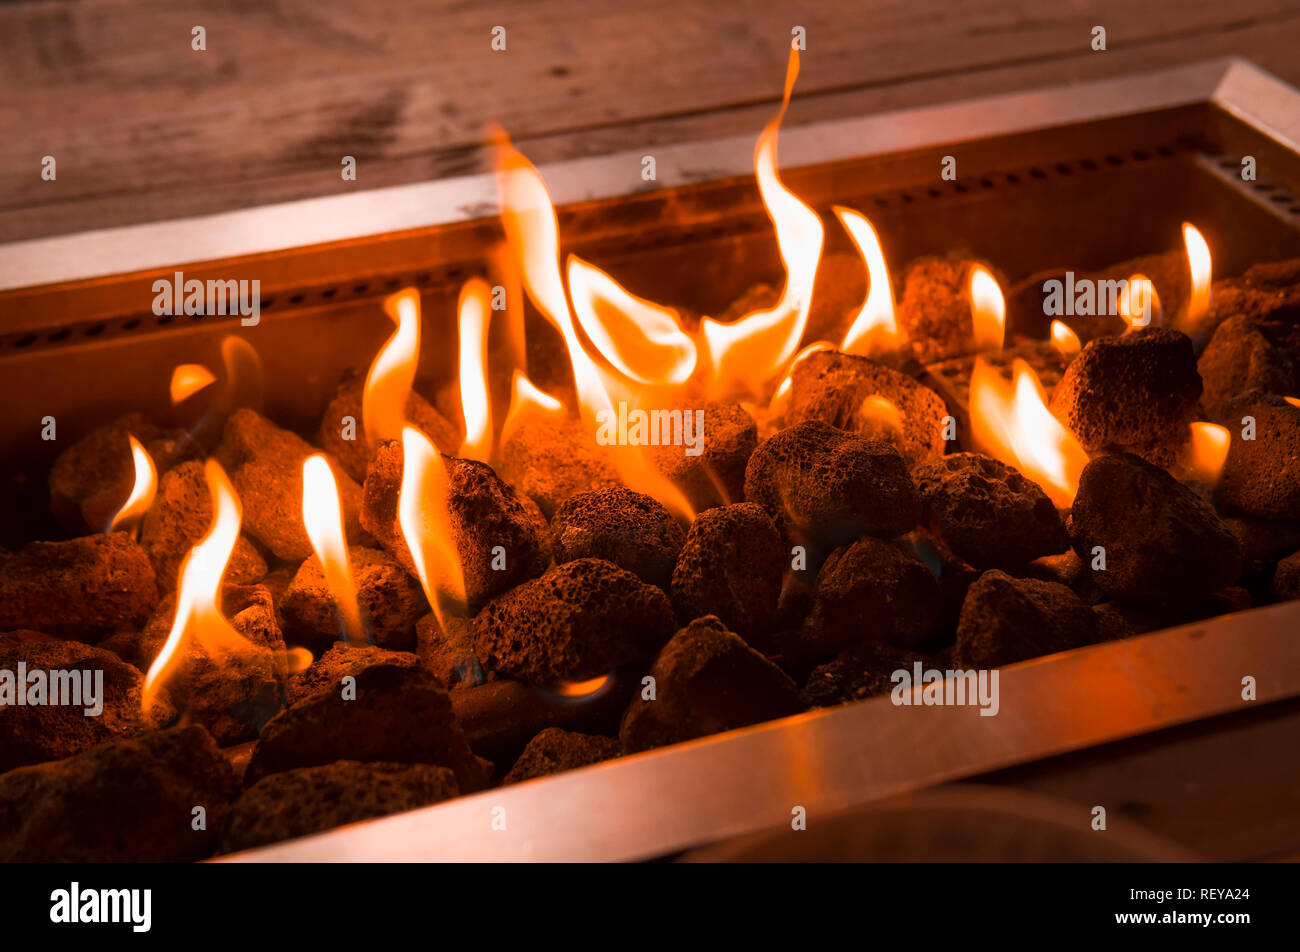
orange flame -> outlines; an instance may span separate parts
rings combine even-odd
[[[1285,396],[1284,399],[1290,404],[1300,409],[1300,398]]]
[[[1154,321],[1158,326],[1161,322],[1161,306],[1153,281],[1138,272],[1129,277],[1119,299],[1119,313],[1129,326],[1126,332],[1149,326]]]
[[[418,428],[407,425],[401,431],[404,460],[398,504],[398,522],[429,604],[441,624],[448,614],[464,616],[466,612],[466,593],[462,568],[453,535],[448,510],[449,478],[441,455],[431,441]]]
[[[384,300],[384,310],[398,326],[376,356],[369,370],[363,392],[363,427],[366,438],[372,444],[401,438],[407,404],[414,380],[420,344],[420,298],[417,289],[407,287]]]
[[[785,376],[775,391],[768,407],[773,414],[779,415],[784,412],[792,387],[792,379],[795,368],[805,359],[812,354],[819,351],[834,351],[834,345],[828,341],[817,341],[802,348],[792,361]]]
[[[364,642],[365,636],[345,539],[342,510],[336,481],[328,461],[322,454],[315,454],[304,460],[302,514],[305,527],[328,587],[341,616],[346,640],[358,643]]]
[[[160,682],[170,674],[179,660],[181,648],[195,637],[201,646],[209,651],[241,642],[242,637],[221,614],[219,595],[221,581],[239,536],[242,513],[240,503],[224,470],[216,461],[209,459],[205,466],[205,476],[212,498],[214,517],[208,532],[189,552],[181,566],[174,619],[166,641],[147,672],[143,690],[143,704],[146,710],[153,705]]]
[[[1190,423],[1190,440],[1184,463],[1185,467],[1194,478],[1211,486],[1216,485],[1221,475],[1230,447],[1230,433],[1225,427],[1211,423],[1197,421]]]
[[[1067,325],[1059,320],[1052,320],[1050,328],[1050,333],[1052,345],[1059,353],[1068,358],[1077,355],[1081,349],[1081,343],[1077,334]]]
[[[118,529],[132,526],[144,516],[152,504],[157,486],[157,474],[154,462],[141,443],[133,436],[128,436],[133,460],[135,477],[132,490],[126,502],[113,517],[107,531],[111,532]]]
[[[552,691],[563,697],[573,699],[585,699],[593,696],[600,692],[610,680],[610,675],[604,675],[581,681],[563,681],[553,686]]]
[[[1187,305],[1187,317],[1189,321],[1195,321],[1206,315],[1210,305],[1212,273],[1211,253],[1207,243],[1199,230],[1189,223],[1184,223],[1182,229],[1191,278],[1191,290]]]
[[[807,323],[816,274],[823,246],[824,230],[818,215],[784,186],[777,171],[777,139],[799,68],[798,50],[791,49],[782,104],[778,114],[762,131],[755,148],[755,174],[761,197],[775,230],[779,251],[787,274],[781,298],[773,308],[754,311],[727,325],[706,317],[701,323],[701,333],[711,372],[710,389],[716,399],[741,395],[757,396],[765,383],[784,370],[798,348]]]
[[[997,281],[989,271],[982,266],[976,265],[971,269],[969,288],[972,329],[975,348],[980,351],[999,351],[1003,348],[1005,333],[1005,299]]]
[[[207,367],[199,364],[180,364],[174,368],[170,385],[170,397],[173,405],[179,404],[194,394],[215,382],[216,377]]]
[[[564,406],[560,401],[536,387],[521,370],[515,370],[512,380],[512,398],[499,439],[500,444],[504,445],[519,428],[529,420],[549,418],[559,420],[567,416]]]
[[[466,436],[460,451],[462,457],[486,462],[492,455],[492,423],[490,399],[487,381],[488,327],[491,310],[491,289],[483,280],[476,278],[466,282],[461,291],[458,307],[459,329],[459,379]]]
[[[999,371],[978,357],[972,371],[970,386],[971,435],[977,448],[1019,469],[1021,473],[1038,484],[1060,509],[1069,508],[1077,491],[1079,476],[1089,457],[1077,440],[1049,411],[1039,379],[1029,364],[1019,358],[1014,361],[1012,370],[1014,383],[1006,381]]]
[[[874,422],[895,433],[901,433],[903,429],[903,420],[901,412],[893,402],[880,395],[870,395],[864,399],[859,408],[858,415],[865,420]]]
[[[895,316],[895,307],[888,270],[877,233],[867,218],[857,211],[835,205],[833,210],[850,235],[863,258],[868,272],[869,288],[866,300],[850,326],[839,349],[844,353],[871,356],[897,348],[902,339]]]

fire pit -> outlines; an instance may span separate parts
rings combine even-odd
[[[758,137],[536,168],[501,135],[496,175],[8,246],[0,258],[0,364],[11,414],[0,425],[7,484],[0,563],[0,669],[15,671],[0,728],[0,856],[9,859],[196,859],[265,847],[243,858],[640,858],[662,855],[904,791],[1300,693],[1300,651],[1291,638],[1300,586],[1300,162],[1295,92],[1235,61],[1062,90],[780,132],[780,115]]]

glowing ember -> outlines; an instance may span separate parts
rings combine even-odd
[[[517,429],[528,421],[546,419],[561,420],[567,417],[563,403],[536,387],[522,371],[515,370],[512,380],[512,398],[500,436],[500,442],[503,446]]]
[[[427,599],[440,623],[450,614],[464,616],[466,599],[463,572],[452,533],[448,510],[449,478],[442,457],[430,440],[414,426],[404,426],[401,433],[404,461],[398,505],[398,522]]]
[[[1081,351],[1081,343],[1076,333],[1067,325],[1059,320],[1053,320],[1050,329],[1051,342],[1054,348],[1065,357],[1072,357]]]
[[[491,290],[485,282],[477,278],[465,283],[461,292],[458,307],[459,329],[459,379],[466,436],[460,451],[462,457],[486,462],[492,455],[492,424],[490,400],[487,382],[488,326],[491,309]]]
[[[784,371],[797,350],[807,323],[814,283],[824,241],[824,228],[815,212],[785,187],[777,172],[777,137],[799,69],[798,51],[791,50],[782,105],[776,117],[764,128],[755,148],[755,172],[760,195],[776,232],[779,251],[787,274],[780,300],[772,309],[754,311],[727,325],[706,317],[701,323],[701,333],[711,374],[710,391],[715,398],[760,395],[765,383]]]
[[[1076,439],[1051,413],[1047,406],[1041,386],[1032,368],[1024,360],[1016,359],[1012,368],[1014,383],[1006,381],[996,369],[978,357],[971,374],[970,403],[972,438],[977,448],[1013,466],[1043,489],[1059,508],[1069,508],[1077,490],[1079,476],[1089,457]]]
[[[1133,275],[1127,280],[1124,293],[1120,295],[1119,315],[1129,326],[1126,332],[1149,326],[1154,321],[1158,326],[1161,322],[1161,308],[1154,284],[1150,279],[1140,273]]]
[[[859,212],[835,205],[834,211],[852,238],[864,260],[868,272],[869,288],[865,302],[846,333],[839,350],[845,353],[870,356],[896,349],[902,340],[896,320],[894,303],[888,270],[877,234],[868,219]]]
[[[164,645],[149,668],[143,690],[143,704],[146,710],[153,705],[160,684],[173,670],[181,655],[181,649],[192,639],[197,639],[200,646],[209,651],[240,643],[244,639],[221,614],[219,595],[221,581],[239,535],[242,514],[240,504],[225,472],[214,459],[205,464],[205,475],[212,501],[214,516],[208,532],[190,551],[181,565],[174,620]]]
[[[119,511],[112,518],[107,531],[130,528],[140,521],[152,504],[157,486],[157,476],[155,464],[141,443],[133,436],[128,436],[133,460],[135,477],[132,490],[127,500]]]
[[[206,367],[199,364],[181,364],[174,368],[170,385],[170,397],[173,405],[179,404],[194,394],[215,382],[216,376]]]
[[[1191,290],[1187,305],[1187,319],[1194,323],[1209,311],[1212,274],[1211,255],[1208,245],[1198,229],[1185,222],[1182,227],[1185,246],[1191,277]]]
[[[1225,427],[1211,423],[1197,421],[1190,424],[1190,439],[1184,465],[1193,478],[1212,486],[1216,484],[1220,478],[1230,447],[1230,433]]]
[[[420,343],[420,298],[416,289],[408,288],[389,296],[384,303],[385,312],[397,323],[397,328],[380,350],[369,369],[363,392],[363,427],[367,441],[373,443],[400,439],[405,419],[406,406],[414,380]]]
[[[339,611],[346,640],[358,643],[366,641],[344,534],[342,510],[336,482],[328,462],[323,455],[315,454],[304,460],[302,511],[304,525],[330,592]]]
[[[972,268],[969,282],[970,302],[973,337],[976,349],[982,351],[1000,351],[1003,347],[1005,332],[1005,300],[997,281],[989,271],[981,266],[976,265]]]

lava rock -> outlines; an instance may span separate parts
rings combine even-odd
[[[321,832],[341,825],[406,811],[454,798],[460,793],[454,771],[441,766],[342,760],[331,764],[287,770],[264,777],[243,791],[228,812],[221,838],[222,853],[250,849],[285,840]]]
[[[1247,516],[1284,520],[1300,519],[1300,407],[1290,404],[1284,397],[1253,392],[1231,401],[1226,409],[1232,437],[1218,488],[1218,499],[1221,504]],[[1242,420],[1251,416],[1255,422],[1255,439],[1241,439]]]
[[[943,428],[947,410],[943,401],[935,392],[912,378],[873,360],[832,351],[817,351],[798,361],[791,374],[791,392],[786,417],[786,423],[816,420],[870,439],[882,439],[895,443],[910,466],[944,455]],[[872,397],[884,398],[897,410],[902,424],[901,431],[886,425],[874,414],[864,411],[864,401]]]
[[[649,455],[656,469],[679,489],[696,512],[742,499],[746,465],[758,442],[757,427],[753,418],[741,405],[716,402],[703,404],[702,451],[696,455],[687,455],[683,446],[668,444],[650,447]]]
[[[195,460],[183,462],[161,477],[154,502],[141,523],[140,542],[153,565],[161,593],[174,591],[179,583],[179,570],[186,556],[208,531],[213,519],[213,508],[203,463]],[[224,576],[225,581],[241,584],[257,582],[266,575],[268,568],[264,558],[242,534],[237,540]]]
[[[679,630],[663,648],[650,671],[656,687],[654,700],[644,700],[642,694],[636,695],[624,715],[620,728],[622,747],[628,753],[651,749],[798,713],[804,709],[797,686],[782,670],[751,648],[713,616],[704,617]]]
[[[1278,562],[1271,584],[1271,593],[1274,598],[1280,601],[1300,599],[1300,550]]]
[[[1243,565],[1243,574],[1256,573],[1273,567],[1278,560],[1300,547],[1300,522],[1293,522],[1238,516],[1228,516],[1223,518],[1224,523],[1237,539],[1242,549]]]
[[[926,257],[915,260],[908,265],[903,278],[903,292],[896,309],[896,316],[899,327],[905,333],[915,355],[924,364],[970,352],[974,348],[969,295],[969,281],[972,262],[955,258]]]
[[[488,604],[475,620],[475,653],[487,669],[505,677],[517,678],[537,685],[566,680],[583,680],[600,676],[623,664],[650,655],[670,636],[673,626],[672,612],[665,592],[611,563],[600,559],[586,558],[556,566],[539,578],[519,586]]]
[[[622,750],[620,742],[612,738],[568,731],[558,728],[549,728],[540,732],[529,742],[502,781],[504,786],[587,766],[621,756]]]
[[[0,775],[0,862],[181,862],[202,859],[212,852],[225,812],[237,789],[234,771],[210,735],[201,726],[189,725],[101,745],[63,760],[19,768]],[[206,829],[193,829],[194,809],[198,805],[206,810]]]
[[[235,411],[226,422],[223,439],[215,455],[228,474],[242,505],[244,531],[284,561],[302,561],[314,552],[302,518],[302,464],[318,450],[290,431],[282,429],[256,412],[246,408]],[[362,489],[331,459],[344,517],[345,531],[349,540],[362,541],[358,514]]]
[[[127,532],[113,532],[58,542],[34,542],[13,553],[0,553],[0,628],[28,628],[70,635],[101,633],[137,626],[147,618],[159,599],[154,569],[146,553]]]
[[[726,627],[751,643],[772,629],[777,614],[787,556],[777,527],[762,507],[752,503],[741,503],[703,511],[691,526],[671,578],[671,597],[678,621],[685,625],[698,616],[715,615]]]
[[[1240,314],[1229,317],[1218,326],[1198,362],[1198,370],[1204,382],[1202,405],[1207,416],[1218,419],[1228,416],[1228,404],[1247,392],[1254,390],[1281,395],[1300,393],[1300,302],[1274,316],[1257,317]]]
[[[389,650],[369,644],[356,645],[345,642],[336,642],[304,670],[290,676],[288,684],[288,701],[292,705],[315,693],[322,691],[340,691],[344,676],[354,676],[365,669],[375,665],[383,664],[414,668],[419,666],[419,659],[414,653]]]
[[[1069,365],[1051,397],[1051,411],[1073,432],[1087,452],[1117,450],[1132,453],[1162,467],[1173,464],[1187,438],[1188,426],[1196,414],[1202,386],[1191,341],[1185,334],[1161,328],[1148,328],[1116,337],[1103,337],[1090,341]]]
[[[992,458],[974,453],[950,454],[915,468],[912,475],[922,500],[922,518],[955,554],[976,568],[1015,569],[1039,557],[1059,553],[1069,547],[1069,537],[1054,504],[1041,488],[1014,468]]]
[[[1097,545],[1105,550],[1105,570],[1092,572],[1092,581],[1105,596],[1123,599],[1161,599],[1187,592],[1212,592],[1232,583],[1241,571],[1240,545],[1209,504],[1163,470],[1133,455],[1099,456],[1084,468],[1071,514],[1071,534],[1075,552],[1091,566]]]
[[[539,420],[526,422],[507,438],[501,448],[501,476],[535,501],[548,520],[563,502],[579,492],[616,487],[621,484],[614,469],[595,442],[594,434],[576,420]]]
[[[421,665],[434,674],[448,688],[472,687],[494,678],[495,672],[485,672],[482,664],[475,652],[474,620],[447,614],[441,621],[431,612],[419,620],[416,627],[418,645],[417,650]]]
[[[901,453],[887,442],[866,440],[819,421],[806,420],[782,430],[760,445],[748,462],[745,485],[745,500],[764,506],[790,543],[833,547],[865,534],[889,538],[907,532],[919,522],[920,502]]]
[[[1016,579],[999,570],[988,570],[970,588],[959,620],[954,661],[966,667],[981,669],[993,668],[1094,643],[1099,637],[1096,618],[1089,607],[1064,585],[1031,579]]]
[[[551,549],[556,564],[562,564],[581,558],[599,558],[616,564],[649,583],[663,588],[667,587],[686,535],[668,510],[653,497],[620,487],[577,494],[571,497],[556,510],[551,522]]]
[[[415,624],[430,608],[419,584],[392,556],[382,550],[350,545],[348,553],[356,594],[367,636],[379,647],[399,651],[412,651],[416,644]],[[343,633],[342,620],[334,597],[325,578],[318,558],[314,555],[302,563],[279,604],[288,636],[298,641],[316,644],[337,640]]]
[[[895,683],[893,673],[902,669],[911,673],[914,662],[920,661],[928,667],[929,659],[924,655],[898,648],[876,641],[858,644],[845,650],[832,661],[814,669],[808,677],[803,690],[803,701],[810,707],[829,707],[892,692]]]
[[[1245,589],[1237,586],[1231,586],[1209,594],[1193,593],[1181,597],[1157,601],[1135,602],[1107,602],[1094,606],[1093,610],[1104,633],[1111,637],[1126,637],[1197,622],[1227,613],[1246,610],[1252,606],[1251,596]]]

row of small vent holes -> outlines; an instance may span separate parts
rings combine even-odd
[[[381,284],[359,283],[347,289],[336,286],[322,289],[311,295],[303,291],[283,296],[283,306],[296,307],[304,304],[321,305],[340,299],[340,291],[351,291],[341,296],[358,298],[379,292],[387,293],[411,284],[422,287],[458,282],[467,273],[461,265],[422,273],[409,278],[399,276],[386,278]],[[1128,155],[1108,154],[1102,160],[1083,159],[1074,164],[1058,163],[1047,169],[1035,167],[1019,172],[1006,172],[997,177],[1005,186],[1017,186],[1028,180],[1039,181],[1080,171],[1087,173],[1122,165],[1129,161],[1145,162],[1154,156],[1169,157],[1175,154],[1173,147],[1161,146],[1151,150],[1133,150]],[[742,222],[729,225],[717,224],[625,245],[630,250],[642,250],[674,241],[691,241],[753,231],[763,226],[758,222]],[[919,193],[905,191],[872,198],[876,207],[883,208],[912,204],[923,198],[935,199],[976,191],[976,186],[954,181],[946,190],[934,187]],[[30,333],[9,339],[0,349],[23,349],[36,343],[57,344],[73,338],[74,328],[63,327],[44,336]],[[1287,207],[1288,214],[1300,217],[1300,199],[1270,183],[1258,180],[1250,184],[1258,191],[1270,194],[1270,202]],[[127,333],[145,326],[167,326],[184,317],[149,315],[131,316],[115,326],[116,333]],[[113,322],[99,322],[80,329],[79,338],[96,338],[109,330]],[[1210,156],[1226,171],[1241,168],[1238,156]],[[977,188],[987,190],[999,187],[995,177],[984,176],[978,180]],[[261,302],[261,312],[271,311],[282,298],[273,296]]]

